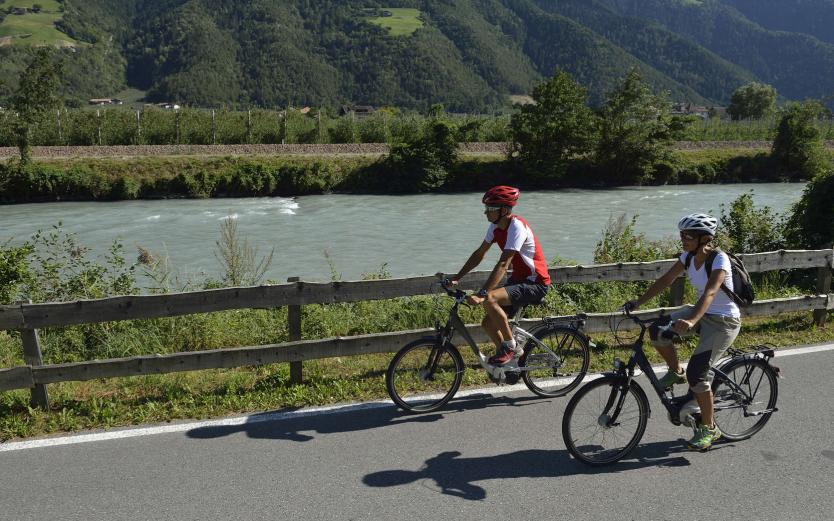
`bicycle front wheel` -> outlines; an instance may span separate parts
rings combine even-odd
[[[637,383],[632,381],[627,390],[623,389],[625,379],[618,376],[606,376],[590,382],[578,390],[569,402],[563,417],[562,432],[567,449],[578,460],[588,465],[599,466],[614,463],[627,455],[637,446],[645,431],[649,414],[649,402],[643,390]]]
[[[771,416],[776,404],[778,393],[777,377],[771,366],[765,360],[754,358],[743,358],[731,360],[721,369],[743,392],[736,390],[720,375],[716,376],[712,384],[714,397],[714,421],[722,433],[723,437],[731,441],[747,439],[763,428]]]
[[[390,363],[386,373],[386,386],[388,393],[395,404],[405,411],[416,413],[430,412],[438,409],[447,403],[456,393],[460,385],[464,368],[463,360],[455,347],[437,345],[436,340],[427,338],[417,340],[408,344],[397,353]]]
[[[555,397],[567,394],[580,384],[588,369],[590,360],[588,339],[576,329],[565,327],[547,327],[537,331],[532,332],[540,344],[530,339],[525,346],[524,354],[519,358],[519,367],[524,368],[522,375],[524,382],[533,393],[545,397]]]

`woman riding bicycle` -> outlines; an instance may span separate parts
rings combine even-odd
[[[508,313],[513,316],[522,306],[539,303],[545,296],[551,283],[545,259],[538,241],[528,223],[522,218],[512,213],[520,194],[518,189],[507,186],[495,186],[484,194],[482,201],[485,206],[485,216],[490,223],[483,242],[471,255],[459,272],[451,278],[452,284],[456,283],[479,264],[493,243],[497,243],[502,250],[501,257],[483,287],[467,299],[472,305],[482,304],[486,312],[482,325],[496,345],[496,355],[489,359],[490,364],[503,365],[523,355],[523,346],[517,345],[508,321]],[[506,285],[498,287],[511,265],[512,274]]]
[[[678,224],[684,251],[677,262],[639,298],[624,304],[627,309],[636,309],[668,287],[685,271],[688,279],[697,291],[698,299],[694,306],[689,305],[657,321],[649,330],[651,341],[671,369],[660,381],[664,388],[671,388],[674,384],[688,382],[701,410],[701,423],[696,426],[694,435],[687,445],[694,450],[706,450],[721,437],[721,431],[715,426],[714,419],[711,367],[732,344],[739,332],[741,324],[739,307],[722,289],[722,285],[732,293],[733,287],[732,271],[729,257],[719,250],[712,261],[711,275],[707,276],[706,264],[708,255],[713,249],[711,242],[716,235],[717,221],[714,217],[698,212],[681,218]],[[699,342],[684,372],[671,339],[662,330],[670,325],[672,331],[683,336],[697,332],[699,336]]]

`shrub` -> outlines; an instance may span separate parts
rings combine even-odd
[[[779,216],[772,212],[771,208],[766,206],[760,209],[756,209],[753,203],[753,190],[741,195],[731,203],[728,210],[721,204],[721,214],[719,226],[720,242],[724,248],[737,253],[752,253],[777,250],[784,247],[783,225],[779,220]]]
[[[806,187],[800,200],[792,209],[792,213],[788,220],[786,233],[792,246],[799,248],[830,248],[834,242],[834,191],[834,171],[829,170],[816,176]]]

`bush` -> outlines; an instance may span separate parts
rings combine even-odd
[[[760,209],[755,208],[753,202],[753,191],[741,195],[730,204],[729,210],[725,211],[725,206],[721,204],[721,214],[719,226],[719,241],[723,248],[736,253],[751,253],[778,250],[785,247],[783,232],[784,226],[779,220],[778,215],[772,212],[771,208],[766,206]]]
[[[816,176],[807,186],[800,201],[793,207],[792,212],[787,224],[787,234],[792,247],[813,249],[822,248],[830,248],[834,242],[834,191],[834,171],[830,170]]]

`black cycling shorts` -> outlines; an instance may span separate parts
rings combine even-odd
[[[509,281],[503,286],[507,292],[511,302],[511,306],[502,306],[508,317],[513,317],[523,306],[534,304],[539,304],[545,297],[549,288],[549,285],[528,281]]]

